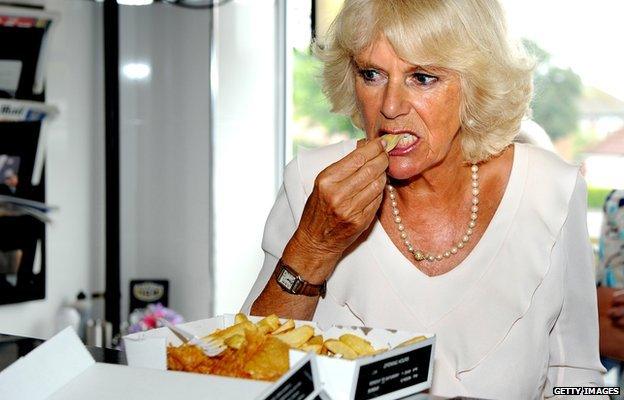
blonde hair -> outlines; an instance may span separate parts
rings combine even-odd
[[[415,65],[447,68],[459,73],[461,84],[460,131],[462,148],[466,161],[479,162],[499,153],[508,146],[519,131],[521,119],[527,114],[532,93],[532,73],[535,61],[528,57],[522,46],[508,39],[503,10],[497,0],[345,0],[339,14],[330,26],[326,36],[314,44],[314,52],[323,61],[322,80],[323,91],[332,104],[332,111],[350,116],[355,126],[362,128],[361,117],[356,105],[354,56],[364,50],[383,34],[401,58]]]

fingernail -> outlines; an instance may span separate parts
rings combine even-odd
[[[382,139],[381,142],[382,145],[385,150],[387,148],[387,144],[386,140]]]

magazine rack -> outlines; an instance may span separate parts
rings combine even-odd
[[[45,179],[41,127],[45,120],[56,115],[56,108],[45,104],[44,79],[44,67],[47,41],[50,27],[56,16],[38,9],[15,7],[0,7],[0,96],[0,304],[14,303],[45,298],[46,255],[45,231],[46,213],[50,209],[45,204]]]

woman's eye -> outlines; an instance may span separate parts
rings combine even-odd
[[[434,76],[422,73],[416,73],[412,75],[419,85],[427,86],[430,85],[434,83],[438,80],[438,78]]]
[[[359,73],[366,82],[373,82],[379,79],[380,78],[380,74],[376,71],[371,69],[364,69],[359,71]]]

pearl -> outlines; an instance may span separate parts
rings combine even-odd
[[[391,203],[393,218],[402,239],[409,252],[413,254],[414,258],[418,261],[428,260],[429,262],[440,261],[444,258],[448,258],[458,253],[459,249],[463,249],[473,233],[473,229],[476,225],[477,213],[479,209],[478,205],[479,201],[478,195],[480,194],[479,185],[479,179],[478,172],[479,168],[475,163],[471,167],[471,192],[473,196],[471,200],[471,215],[469,223],[469,227],[459,242],[449,250],[443,252],[436,255],[430,254],[426,254],[420,250],[415,250],[409,239],[399,213],[398,204],[396,200],[396,195],[395,188],[388,184],[386,186]]]

